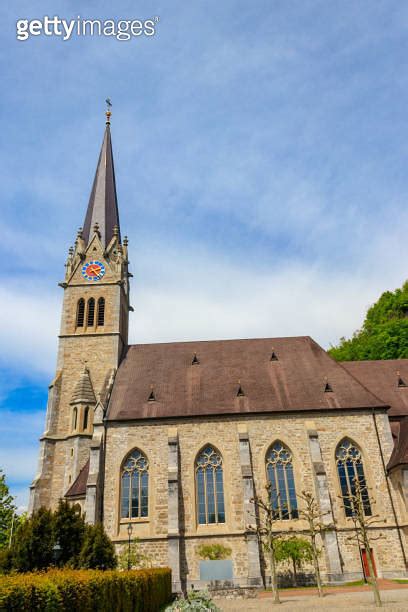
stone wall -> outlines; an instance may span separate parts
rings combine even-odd
[[[248,475],[242,461],[242,439],[248,439],[255,491],[259,495],[264,495],[266,482],[265,455],[271,444],[279,439],[292,451],[296,489],[299,494],[303,490],[312,491],[317,497],[316,462],[311,453],[310,435],[318,437],[321,455],[320,470],[323,470],[327,491],[327,499],[339,530],[333,537],[328,554],[321,557],[322,574],[338,580],[338,572],[359,572],[359,555],[356,547],[348,541],[353,529],[352,520],[345,517],[341,502],[335,457],[336,445],[346,436],[358,445],[362,452],[367,482],[371,489],[374,513],[378,515],[377,531],[384,536],[373,545],[375,559],[379,575],[402,575],[405,571],[401,547],[394,524],[393,511],[387,487],[372,414],[368,411],[335,411],[310,415],[256,415],[164,420],[144,422],[108,423],[106,435],[106,467],[104,491],[104,523],[109,534],[117,544],[126,541],[128,519],[121,521],[119,511],[121,465],[128,453],[138,447],[149,459],[149,518],[132,520],[134,537],[138,537],[148,548],[153,547],[156,541],[166,542],[168,527],[168,467],[169,457],[167,450],[169,435],[177,435],[179,458],[178,490],[179,496],[180,569],[182,579],[193,583],[199,581],[199,559],[197,548],[202,542],[219,543],[231,547],[235,579],[243,586],[249,574],[247,521],[244,499],[244,480]],[[226,523],[217,525],[198,525],[196,511],[195,458],[205,444],[212,444],[221,454],[223,459]],[[385,413],[376,415],[378,431],[386,462],[391,452],[389,425]],[[279,528],[286,533],[301,532],[306,526],[302,520],[280,521]],[[395,507],[399,502],[398,496],[393,494]],[[161,563],[167,563],[163,554]],[[267,566],[266,560],[262,559],[263,566]]]

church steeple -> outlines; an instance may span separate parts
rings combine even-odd
[[[108,246],[114,234],[115,227],[120,228],[113,158],[110,129],[110,109],[106,113],[107,120],[105,132],[97,166],[82,233],[83,238],[87,247],[92,237],[94,225],[98,223],[102,244],[105,249]],[[120,229],[119,230],[119,243],[120,241]]]

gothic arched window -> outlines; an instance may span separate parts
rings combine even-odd
[[[123,464],[121,478],[121,518],[142,518],[148,516],[148,472],[149,466],[146,456],[140,451],[136,449],[130,453]]]
[[[292,455],[289,449],[280,441],[276,441],[269,449],[266,456],[266,465],[267,475],[270,485],[271,502],[275,512],[275,518],[283,520],[295,519],[298,518],[298,512],[292,460]]]
[[[95,312],[95,302],[94,298],[90,298],[88,301],[87,322],[87,326],[91,328],[94,324]]]
[[[88,426],[89,416],[89,408],[88,405],[85,409],[84,413],[83,424],[83,429],[86,430]]]
[[[104,326],[105,306],[105,299],[101,296],[98,300],[97,324],[99,326]]]
[[[223,482],[223,473],[222,458],[219,452],[215,450],[212,446],[206,446],[199,454],[196,460],[195,470],[196,474],[197,506],[198,524],[204,524],[225,523],[225,512]]]
[[[78,302],[77,307],[76,323],[76,327],[82,327],[84,326],[85,306],[85,301],[82,297]]]
[[[347,517],[352,517],[355,510],[353,503],[352,496],[356,494],[356,482],[358,482],[361,493],[361,500],[365,515],[370,516],[372,514],[366,482],[361,452],[353,442],[346,437],[338,445],[336,451],[336,462],[345,512]]]

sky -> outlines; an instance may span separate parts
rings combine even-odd
[[[206,339],[310,335],[326,348],[360,327],[366,310],[385,290],[399,286],[407,279],[408,175],[406,168],[408,141],[408,3],[389,1],[335,1],[239,0],[107,1],[19,0],[2,4],[0,48],[1,111],[0,319],[0,463],[20,510],[27,505],[29,485],[36,472],[38,438],[43,430],[48,386],[55,373],[55,364],[65,258],[83,221],[104,130],[105,97],[112,98],[112,134],[122,234],[128,234],[132,274],[130,339],[131,343]],[[18,19],[42,19],[46,15],[63,19],[154,19],[156,34],[120,41],[110,36],[79,37],[34,36],[22,42],[15,37]]]

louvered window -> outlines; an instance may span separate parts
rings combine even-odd
[[[78,302],[77,306],[76,327],[83,327],[84,325],[85,305],[85,301],[82,297]]]
[[[94,324],[95,312],[95,302],[94,298],[90,298],[88,301],[87,322],[87,326],[91,328]]]
[[[105,299],[102,297],[98,299],[98,305],[97,324],[99,326],[104,326],[105,310]]]

